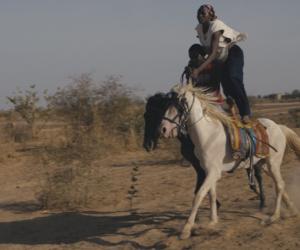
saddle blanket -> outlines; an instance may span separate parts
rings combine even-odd
[[[266,128],[257,120],[253,120],[248,124],[244,124],[237,119],[233,119],[230,125],[228,125],[227,130],[228,135],[233,153],[233,158],[240,158],[238,157],[246,158],[250,150],[251,145],[251,154],[259,158],[264,158],[268,156],[270,148],[268,147],[269,141],[268,135],[266,132]]]

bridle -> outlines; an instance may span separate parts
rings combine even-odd
[[[166,120],[171,123],[175,124],[177,129],[182,133],[185,134],[187,133],[187,129],[193,126],[201,120],[204,116],[200,117],[199,119],[188,126],[187,124],[188,118],[193,107],[195,102],[195,93],[193,93],[193,97],[191,106],[188,105],[185,97],[183,96],[178,96],[175,98],[173,98],[174,102],[169,105],[173,105],[175,109],[176,107],[177,113],[173,118],[169,118],[165,116],[163,116],[162,120]],[[177,118],[179,118],[179,120],[177,123]]]

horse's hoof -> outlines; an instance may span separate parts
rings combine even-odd
[[[215,228],[218,222],[219,221],[212,221],[208,223],[207,227],[208,229],[212,229]]]
[[[183,231],[180,236],[179,238],[182,240],[184,240],[190,238],[191,234],[191,231],[189,230],[187,231]]]
[[[295,207],[293,207],[291,214],[292,217],[299,217],[300,215],[299,210]]]
[[[269,219],[263,219],[261,222],[262,227],[263,226],[266,226],[270,224],[269,221]]]
[[[271,225],[271,224],[279,219],[279,217],[277,216],[270,216],[269,218],[262,220],[261,224],[265,226]]]

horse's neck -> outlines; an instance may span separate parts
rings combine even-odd
[[[196,101],[198,102],[195,102],[190,114],[188,122],[188,132],[195,145],[197,144],[197,145],[203,149],[214,140],[217,138],[219,133],[224,133],[224,128],[221,122],[217,120],[214,120],[206,115],[206,114],[202,112],[202,108],[200,102]]]

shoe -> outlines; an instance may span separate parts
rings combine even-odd
[[[242,117],[242,122],[245,124],[247,124],[251,122],[250,117],[247,115],[246,115]]]

